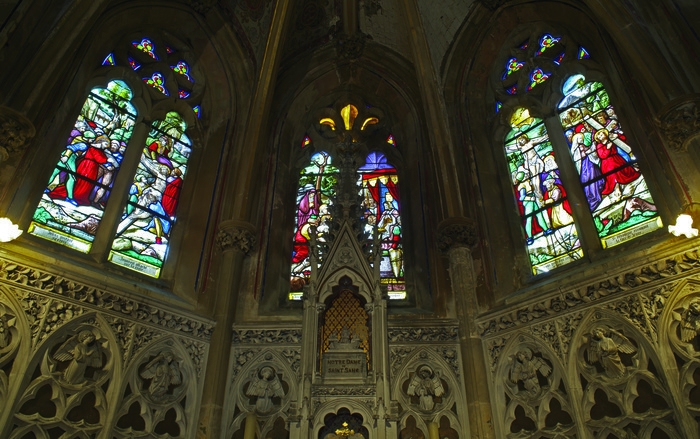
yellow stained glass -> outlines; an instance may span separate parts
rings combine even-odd
[[[358,113],[358,111],[356,107],[352,105],[346,105],[341,111],[341,115],[344,121],[346,130],[349,131],[351,130],[355,119]]]
[[[322,124],[329,125],[333,131],[334,129],[335,131],[335,122],[330,118],[324,118],[319,121],[321,125]]]
[[[370,117],[365,120],[361,128],[361,130],[365,130],[365,129],[367,125],[376,124],[379,122],[379,119],[375,117]]]

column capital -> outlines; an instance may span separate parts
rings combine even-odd
[[[253,234],[254,228],[248,223],[237,221],[223,221],[220,225],[216,235],[216,244],[219,250],[223,252],[234,250],[242,253],[247,256],[256,243],[256,239]]]
[[[438,227],[438,248],[443,252],[448,252],[455,248],[462,247],[473,248],[478,244],[479,240],[476,224],[473,220],[463,217],[445,219]]]
[[[35,129],[30,120],[20,113],[8,107],[0,106],[0,162],[7,160],[9,157],[18,153],[26,146],[29,141],[35,134]]]
[[[687,151],[687,141],[700,133],[700,95],[690,95],[673,101],[661,110],[655,121],[665,139],[670,147],[677,151],[682,152]]]

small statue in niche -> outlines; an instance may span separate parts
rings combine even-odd
[[[636,349],[629,339],[614,329],[601,326],[593,328],[589,336],[588,351],[588,361],[592,364],[599,362],[605,371],[607,376],[611,378],[619,378],[625,375],[626,369],[620,357],[619,352],[630,354],[636,353]]]
[[[427,365],[423,365],[418,368],[417,372],[412,378],[407,391],[407,395],[419,397],[420,408],[425,411],[432,411],[434,406],[434,397],[441,397],[445,392],[444,388],[440,379],[440,371],[434,371]]]
[[[532,350],[528,348],[524,348],[517,352],[513,358],[513,364],[510,371],[510,380],[514,385],[521,381],[524,387],[531,396],[535,397],[540,393],[541,389],[537,374],[538,370],[545,378],[550,375],[552,368],[541,358],[533,356]]]
[[[687,343],[695,339],[700,332],[700,298],[694,298],[688,305],[687,309],[682,312],[681,319],[681,340]]]
[[[256,408],[259,413],[267,413],[271,411],[274,405],[272,399],[274,397],[284,397],[284,392],[282,385],[273,368],[269,366],[265,366],[258,371],[253,371],[252,375],[252,379],[246,393],[247,396],[257,396]]]
[[[63,372],[63,379],[68,383],[74,385],[80,385],[87,381],[85,374],[87,367],[98,368],[102,368],[102,351],[101,346],[97,343],[95,334],[90,329],[84,329],[74,336],[68,339],[58,350],[53,356],[54,359],[63,362],[71,361],[69,365]]]
[[[170,386],[177,386],[182,383],[181,372],[178,364],[172,352],[166,351],[161,353],[148,363],[140,374],[143,379],[151,379],[148,389],[148,393],[153,400],[157,402],[166,402],[173,397],[169,393]]]

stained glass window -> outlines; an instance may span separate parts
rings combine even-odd
[[[546,34],[541,37],[539,41],[540,47],[536,55],[540,55],[546,51],[549,48],[553,46],[560,41],[561,37],[554,37],[550,34]]]
[[[134,125],[137,112],[131,103],[132,92],[124,82],[112,81],[104,88],[96,88],[91,91],[66,142],[66,146],[49,180],[29,227],[29,233],[39,236],[86,253],[90,251],[96,232],[104,213],[105,206],[109,199],[112,184],[117,174]]]
[[[386,141],[389,144],[395,147],[396,147],[395,139],[394,139],[393,135],[389,135],[389,136]]]
[[[358,169],[359,177],[358,182],[363,200],[365,227],[372,241],[377,238],[380,242],[379,251],[374,262],[380,264],[380,282],[387,286],[390,299],[402,299],[406,297],[406,288],[404,276],[404,265],[402,235],[403,227],[401,222],[400,205],[401,200],[399,190],[398,177],[396,169],[388,163],[386,158],[382,153],[372,152],[367,157],[365,164]]]
[[[201,107],[198,105],[193,107],[193,111],[199,119],[200,117],[201,119]]]
[[[296,205],[295,231],[293,239],[293,249],[289,299],[294,300],[300,300],[303,293],[303,288],[309,281],[311,273],[310,245],[315,228],[316,240],[321,243],[326,242],[326,236],[329,231],[331,216],[328,209],[334,204],[338,169],[331,164],[332,160],[331,156],[323,151],[312,155],[310,165],[302,169],[298,187]],[[318,255],[322,258],[323,254]]]
[[[102,64],[103,65],[110,65],[114,66],[115,64],[113,52],[107,55]]]
[[[590,55],[585,48],[581,47],[579,47],[578,60],[590,58]]]
[[[586,82],[583,75],[573,75],[565,83],[563,89],[565,96],[558,106],[559,115],[579,177],[603,247],[614,246],[663,226],[630,144],[622,129],[608,95],[602,84],[598,82]]]
[[[506,69],[503,76],[503,80],[504,80],[513,73],[516,72],[526,64],[523,62],[518,62],[516,58],[511,58],[507,61],[506,65]]]
[[[150,86],[154,88],[167,96],[170,95],[164,86],[165,80],[162,74],[156,71],[149,79],[149,77],[143,78],[143,81],[147,83]]]
[[[304,148],[308,146],[311,142],[311,139],[307,136],[306,136],[303,141],[302,144],[302,148]]]
[[[565,52],[562,52],[561,54],[556,57],[553,61],[555,64],[560,65],[563,60],[564,56],[565,56]]]
[[[506,89],[506,90],[508,94],[515,95],[517,92],[517,84],[510,87]]]
[[[175,221],[181,188],[187,171],[187,164],[191,151],[191,143],[185,132],[186,124],[178,113],[169,112],[164,120],[153,122],[129,193],[129,198],[116,232],[109,258],[113,263],[154,277],[158,277],[166,257],[173,225]]]
[[[551,75],[551,73],[544,73],[541,68],[537,68],[533,70],[530,76],[530,80],[531,82],[527,90],[529,91],[537,85],[542,83],[546,81]]]
[[[147,38],[143,38],[140,42],[136,41],[132,42],[132,45],[150,56],[157,61],[159,59],[155,53],[155,44],[151,40]]]
[[[580,258],[583,254],[568,199],[560,178],[558,164],[545,126],[542,120],[531,116],[526,108],[520,108],[515,110],[510,122],[511,130],[506,137],[505,150],[515,196],[521,217],[533,274],[545,273]]]
[[[128,60],[128,61],[130,65],[134,71],[138,70],[141,66],[141,64],[140,64],[133,59],[134,58],[129,57]]]
[[[189,72],[190,72],[190,68],[188,64],[187,63],[183,61],[179,61],[176,66],[171,66],[171,69],[175,72],[180,74],[186,77],[189,81],[194,83],[194,79],[191,76]]]

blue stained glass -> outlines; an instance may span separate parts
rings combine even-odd
[[[401,220],[401,201],[398,180],[398,175],[396,169],[388,163],[386,158],[382,153],[373,152],[368,155],[365,164],[357,170],[361,177],[358,182],[363,200],[362,206],[364,210],[365,230],[370,240],[379,239],[380,243],[379,253],[375,258],[374,263],[380,263],[380,282],[388,287],[390,299],[402,299],[406,297],[406,285],[404,277],[404,267],[402,234],[403,228]]]

